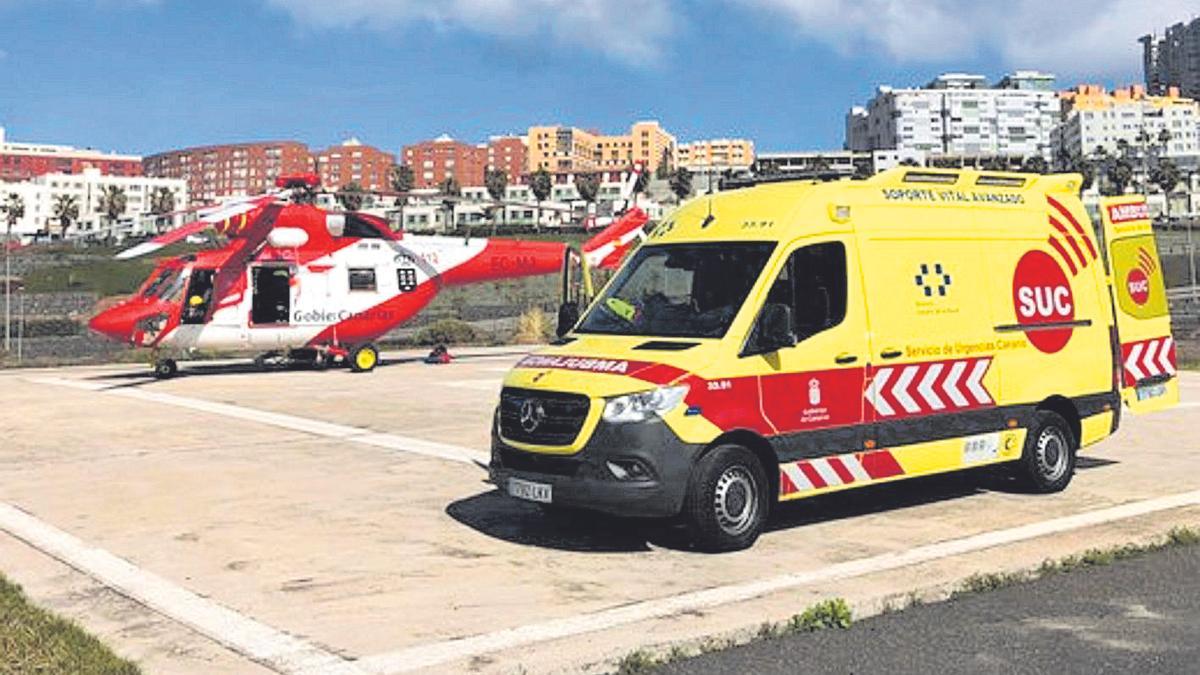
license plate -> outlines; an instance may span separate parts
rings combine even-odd
[[[1159,384],[1144,386],[1140,386],[1136,388],[1136,396],[1139,401],[1145,400],[1162,396],[1166,394],[1166,385],[1161,383]]]
[[[508,494],[513,497],[525,500],[542,503],[551,503],[552,499],[552,486],[548,484],[539,483],[516,478],[510,478],[508,484]]]

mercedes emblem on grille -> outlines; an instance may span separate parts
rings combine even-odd
[[[519,421],[522,429],[529,433],[534,432],[545,418],[545,410],[541,401],[534,399],[525,399],[520,408],[520,416]]]

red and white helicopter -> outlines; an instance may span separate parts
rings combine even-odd
[[[212,227],[228,241],[223,247],[162,260],[135,295],[91,318],[90,329],[119,341],[153,350],[154,373],[161,378],[176,374],[177,363],[167,355],[200,349],[250,350],[324,366],[340,360],[356,372],[371,371],[380,360],[375,340],[412,318],[446,287],[566,271],[573,260],[585,268],[615,268],[627,252],[639,242],[649,217],[630,199],[624,212],[576,252],[563,243],[508,239],[409,235],[391,230],[384,219],[359,212],[331,213],[312,204],[320,180],[313,174],[279,178],[277,191],[198,211],[198,219],[118,254],[121,259],[145,255]]]

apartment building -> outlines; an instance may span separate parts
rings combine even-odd
[[[607,135],[574,127],[558,126],[535,126],[530,128],[527,135],[528,155],[528,170],[532,172],[543,169],[556,173],[583,173],[607,170],[622,170],[639,163],[654,173],[664,162],[669,169],[677,165],[677,142],[674,136],[661,127],[657,121],[640,121],[634,123],[627,134]]]
[[[88,169],[95,169],[104,175],[123,176],[140,176],[143,172],[141,156],[110,153],[64,145],[7,141],[4,127],[0,127],[0,181],[20,182],[51,173],[78,174]]]
[[[147,176],[180,179],[187,183],[191,204],[204,204],[229,196],[257,194],[273,188],[278,176],[314,171],[312,158],[306,145],[296,141],[269,141],[207,146],[168,151],[146,157],[142,162]]]
[[[14,227],[14,234],[23,237],[45,234],[60,234],[60,223],[54,216],[55,203],[62,196],[72,196],[79,210],[79,217],[70,229],[75,232],[86,232],[108,227],[107,217],[101,209],[101,194],[106,188],[115,187],[121,190],[126,198],[126,210],[118,218],[119,222],[130,222],[149,217],[153,210],[152,196],[157,189],[165,188],[173,194],[175,208],[183,208],[188,202],[188,185],[184,180],[137,176],[120,176],[104,174],[97,168],[86,168],[78,173],[49,173],[18,183],[0,183],[0,194],[17,193],[24,202],[25,214]]]
[[[864,107],[853,107],[846,118],[846,149],[859,152],[886,150],[921,153],[929,157],[977,158],[982,157],[1024,157],[1039,155],[1049,160],[1052,154],[1052,131],[1059,121],[1060,101],[1054,89],[1055,76],[1034,71],[1016,71],[990,86],[984,76],[958,73],[943,74],[921,88],[898,89],[887,86],[878,87],[876,96]]]
[[[335,191],[350,183],[356,183],[368,191],[387,191],[391,189],[390,174],[396,160],[394,155],[369,145],[365,145],[356,138],[350,138],[339,145],[328,148],[316,154],[316,164],[323,188]]]
[[[749,168],[755,162],[755,150],[753,141],[746,139],[712,139],[687,142],[678,146],[678,165],[693,171],[712,168],[723,170],[740,170]]]
[[[1145,84],[1149,93],[1155,95],[1167,95],[1171,87],[1178,88],[1182,96],[1200,99],[1200,16],[1186,22],[1179,22],[1165,29],[1161,36],[1153,34],[1143,36],[1139,40],[1143,48],[1143,65]]]
[[[406,146],[402,149],[402,163],[412,168],[414,175],[414,185],[416,189],[436,188],[449,178],[454,178],[461,187],[481,187],[485,185],[486,169],[498,169],[506,172],[509,184],[521,183],[526,172],[527,155],[524,137],[494,136],[485,144],[472,144],[455,140],[446,134],[433,140]]]
[[[1171,158],[1194,158],[1200,154],[1200,104],[1195,100],[1183,97],[1177,88],[1171,86],[1162,97],[1149,94],[1144,86],[1138,85],[1108,91],[1103,86],[1084,84],[1061,94],[1064,121],[1054,134],[1054,142],[1059,156],[1089,156],[1101,148],[1110,154],[1116,154],[1123,145],[1135,154],[1152,153]]]

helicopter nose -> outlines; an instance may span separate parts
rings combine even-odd
[[[117,341],[126,342],[131,340],[134,326],[136,322],[136,317],[125,305],[118,305],[101,312],[88,321],[89,329],[95,332]]]

